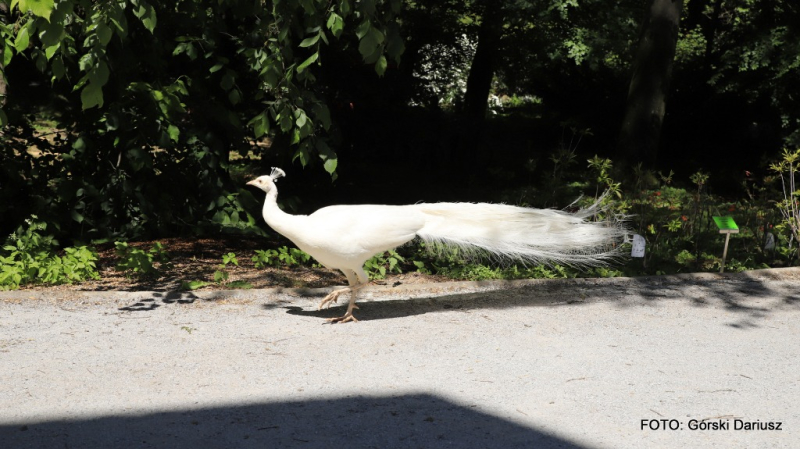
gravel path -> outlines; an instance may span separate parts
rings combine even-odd
[[[315,311],[322,291],[271,290],[197,293],[123,292],[0,292],[0,448],[120,448],[411,447],[506,448],[519,447],[629,448],[800,447],[800,269],[780,269],[721,276],[708,274],[637,278],[439,284],[368,288],[356,314],[361,322],[323,326],[324,318],[343,314],[344,307]]]

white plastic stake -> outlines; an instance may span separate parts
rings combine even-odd
[[[645,249],[646,243],[644,237],[635,233],[633,236],[632,244],[631,257],[639,258],[643,258],[645,255]]]

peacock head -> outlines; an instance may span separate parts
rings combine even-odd
[[[286,176],[285,172],[279,168],[273,167],[270,175],[261,176],[251,181],[247,182],[247,185],[252,185],[268,193],[275,188],[275,183],[278,178]]]

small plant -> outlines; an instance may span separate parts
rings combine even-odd
[[[275,263],[278,254],[276,250],[268,249],[270,250],[256,250],[254,255],[251,259],[255,267],[260,269],[265,268],[269,266],[276,266]]]
[[[222,263],[214,273],[213,275],[213,279],[215,283],[224,285],[230,288],[237,288],[248,289],[253,286],[245,281],[235,281],[229,282],[229,274],[228,269],[230,265],[240,266],[235,253],[230,252],[222,256]]]
[[[43,235],[48,224],[37,221],[37,216],[33,216],[24,223],[28,226],[22,226],[8,237],[3,247],[4,255],[0,255],[0,289],[15,289],[24,284],[33,283],[39,283],[58,284],[78,282],[88,279],[98,279],[99,275],[96,267],[97,255],[94,249],[84,246],[65,248],[62,256],[55,254],[55,249],[58,243],[52,235]]]
[[[800,256],[800,191],[797,190],[796,180],[796,176],[800,168],[800,149],[792,152],[784,148],[782,158],[778,163],[771,164],[770,169],[780,175],[783,196],[783,200],[776,202],[776,205],[780,212],[783,218],[782,227],[788,229],[793,240],[798,242],[798,256]],[[789,245],[791,249],[791,240]]]
[[[696,260],[697,260],[696,256],[689,251],[685,249],[678,253],[675,257],[675,261],[681,265],[688,268],[695,264]]]
[[[223,260],[222,264],[218,266],[218,270],[213,273],[213,279],[215,283],[226,283],[229,278],[229,274],[226,267],[230,264],[237,266],[239,265],[235,253],[231,253],[223,254],[222,260]]]
[[[218,269],[213,273],[213,283],[230,288],[235,288],[248,289],[253,288],[251,284],[245,281],[229,281],[230,276],[229,267],[231,265],[239,266],[238,259],[233,251],[222,255],[222,263],[218,265]],[[212,284],[209,282],[198,280],[193,280],[189,281],[182,281],[180,286],[181,290],[195,290]]]
[[[277,249],[260,250],[256,250],[255,254],[252,258],[256,268],[277,267],[284,265],[290,267],[296,265],[306,264],[311,260],[311,256],[303,251],[296,248],[288,248],[284,246]]]
[[[682,227],[683,222],[680,216],[671,220],[664,225],[663,226],[670,232],[675,232],[679,231]]]
[[[398,254],[395,250],[390,250],[374,256],[365,262],[364,266],[365,270],[371,279],[385,279],[387,272],[401,274],[402,272],[398,262],[405,262],[405,259]]]
[[[182,281],[180,286],[180,290],[187,291],[194,290],[210,285],[210,283],[205,281],[199,280],[194,280],[186,281]]]
[[[158,263],[160,268],[168,268],[169,255],[160,242],[155,242],[148,252],[138,248],[132,247],[126,242],[115,242],[116,254],[119,259],[116,269],[137,277],[145,277],[158,275],[159,271],[155,264]]]
[[[425,263],[425,262],[416,260],[411,262],[417,267],[417,271],[418,273],[430,275],[432,273],[431,272],[427,267]]]
[[[613,165],[611,160],[606,158],[601,158],[596,155],[593,158],[588,160],[588,167],[596,173],[596,178],[597,184],[595,197],[599,196],[602,191],[608,191],[618,198],[622,198],[621,183],[615,181],[611,178],[610,173]]]

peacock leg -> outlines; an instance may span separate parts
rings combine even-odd
[[[350,299],[346,313],[342,316],[328,319],[325,321],[332,323],[344,323],[352,321],[357,322],[359,321],[353,315],[353,310],[358,308],[355,303],[357,298],[357,292],[362,288],[368,284],[369,280],[362,268],[358,272],[350,270],[342,270],[347,277],[350,285],[349,289],[351,294]]]

